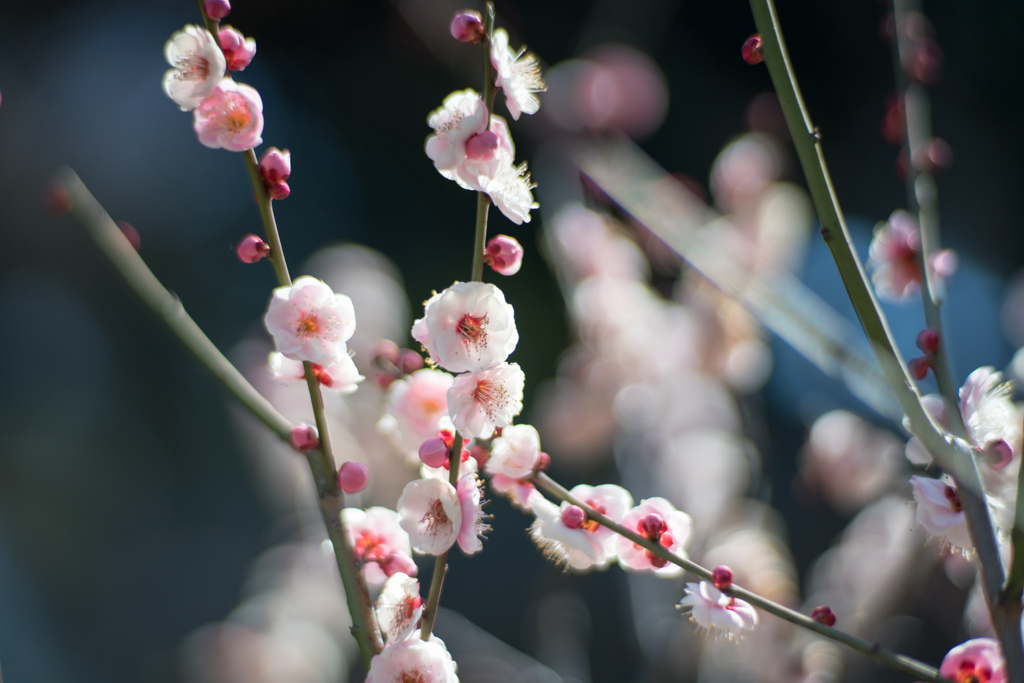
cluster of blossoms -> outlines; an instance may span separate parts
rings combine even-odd
[[[165,46],[165,58],[172,68],[166,72],[163,81],[163,90],[184,111],[193,111],[193,126],[199,140],[204,146],[238,152],[249,150],[262,143],[263,117],[263,102],[257,91],[250,86],[237,83],[227,75],[228,71],[240,71],[247,67],[255,54],[256,46],[253,39],[245,37],[230,26],[220,27],[217,39],[205,28],[189,25],[174,34]]]
[[[505,119],[492,113],[481,95],[471,89],[451,93],[428,118],[428,124],[435,132],[428,137],[425,146],[426,153],[442,176],[456,182],[465,189],[486,193],[507,218],[517,224],[530,221],[530,210],[538,207],[531,193],[532,186],[525,163],[515,166],[515,149]],[[502,90],[509,113],[517,121],[522,113],[533,114],[540,108],[536,93],[545,89],[535,57],[531,54],[509,48],[507,32],[497,28],[491,37],[489,55],[494,74],[494,85]],[[452,35],[463,42],[481,42],[484,32],[479,17],[468,11],[456,15],[452,25]]]

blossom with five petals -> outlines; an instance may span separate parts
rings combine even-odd
[[[688,582],[686,586],[687,595],[682,599],[678,606],[689,611],[689,617],[699,628],[720,638],[734,639],[740,631],[753,629],[759,623],[756,611],[749,603],[725,594],[707,581],[701,581],[698,583]]]
[[[408,482],[397,504],[401,526],[409,535],[413,549],[418,553],[439,555],[447,551],[458,540],[462,526],[462,507],[458,492],[447,480],[432,477]]]
[[[407,638],[387,645],[383,650],[372,658],[364,683],[458,683],[455,664],[443,641],[431,634],[429,641],[422,641],[418,629]]]
[[[494,367],[476,373],[465,373],[456,377],[447,397],[450,418],[455,427],[464,438],[489,438],[496,428],[509,426],[515,416],[521,412],[525,378],[524,374],[517,363],[502,363]]]
[[[207,29],[187,24],[181,31],[175,32],[165,45],[165,59],[173,68],[166,72],[162,81],[162,86],[166,94],[184,111],[189,111],[195,108],[214,90],[224,77],[226,66],[225,56]]]
[[[453,383],[453,377],[448,373],[423,367],[404,378],[394,381],[388,388],[386,413],[378,423],[378,429],[389,436],[411,459],[418,461],[418,450],[421,444],[428,439],[437,437],[440,430],[449,427],[447,394]]]
[[[412,333],[439,365],[452,372],[477,372],[504,362],[517,345],[519,337],[515,324],[513,307],[507,303],[501,290],[492,284],[477,282],[456,282],[450,287],[435,295],[425,303],[425,316],[414,323]]]
[[[247,85],[237,83],[229,78],[224,78],[199,104],[193,111],[194,119],[193,126],[201,144],[210,148],[239,152],[251,149],[261,144],[264,121],[262,112],[263,106],[261,97],[255,89]]]
[[[335,294],[327,284],[311,276],[303,276],[296,279],[291,286],[279,287],[274,290],[264,320],[265,326],[274,339],[278,352],[291,359],[313,362],[326,367],[334,364],[347,354],[346,342],[355,331],[355,315],[351,300],[343,294]]]
[[[507,107],[514,120],[518,120],[521,114],[535,114],[539,109],[539,101],[535,94],[546,90],[536,58],[532,53],[525,53],[524,48],[517,51],[510,49],[508,33],[500,28],[494,31],[491,43],[490,56],[495,75],[495,85],[503,90]]]

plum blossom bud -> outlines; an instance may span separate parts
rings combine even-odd
[[[267,184],[267,191],[269,196],[273,199],[278,200],[282,200],[286,198],[290,195],[290,187],[285,181],[281,180]]]
[[[256,52],[256,44],[254,39],[245,37],[237,30],[230,26],[223,26],[219,32],[219,40],[224,56],[227,68],[231,71],[242,71],[249,65]]]
[[[536,467],[537,471],[546,471],[550,468],[551,460],[550,456],[546,453],[542,451],[539,455],[538,462]]]
[[[754,65],[763,62],[762,51],[762,41],[760,35],[756,33],[748,37],[742,46],[741,51],[742,58],[747,64]]]
[[[263,154],[260,160],[259,167],[260,174],[269,184],[280,180],[287,180],[291,172],[290,150],[281,150],[275,147],[270,147]]]
[[[424,362],[422,356],[418,353],[410,349],[403,349],[400,353],[398,363],[399,368],[404,375],[410,374],[424,367]]]
[[[931,358],[923,356],[911,359],[908,363],[908,369],[912,377],[917,380],[923,380],[927,375],[928,371],[931,367]]]
[[[342,465],[337,474],[338,483],[342,490],[347,493],[354,493],[364,490],[368,484],[368,468],[366,464],[352,461],[348,461]]]
[[[983,454],[989,457],[993,468],[999,470],[1003,469],[1012,461],[1013,455],[1012,448],[1006,440],[1002,439],[992,444]]]
[[[813,620],[830,627],[834,626],[836,622],[836,615],[828,606],[822,605],[814,608],[810,615]]]
[[[450,30],[452,37],[460,42],[478,44],[483,40],[485,32],[481,14],[473,10],[459,10],[454,15],[451,24]]]
[[[293,428],[290,437],[290,441],[295,448],[304,451],[318,449],[320,444],[317,429],[310,425],[300,425]]]
[[[520,270],[523,257],[523,249],[519,242],[513,238],[506,235],[497,235],[488,242],[485,253],[484,262],[490,266],[497,273],[508,276],[516,274]]]
[[[577,529],[582,527],[586,520],[586,515],[582,508],[575,505],[569,505],[561,510],[562,523],[569,529]]]
[[[256,263],[269,255],[270,251],[270,247],[262,239],[255,235],[250,234],[243,238],[236,247],[236,253],[239,259],[245,263]]]
[[[204,0],[203,7],[206,14],[209,18],[218,21],[226,17],[230,13],[231,7],[229,0]]]
[[[713,570],[712,575],[712,584],[719,590],[724,590],[728,588],[732,585],[733,576],[733,572],[728,566],[720,565]]]
[[[943,659],[939,668],[939,675],[947,679],[960,682],[981,681],[988,683],[1005,683],[1008,679],[1006,664],[998,641],[991,638],[979,638],[964,642],[950,650]]]
[[[441,438],[434,437],[423,442],[419,449],[419,456],[421,461],[429,467],[442,467],[447,463],[449,455],[449,448]]]
[[[929,356],[934,356],[938,353],[939,335],[937,331],[929,328],[926,328],[917,335],[915,343],[920,350]]]

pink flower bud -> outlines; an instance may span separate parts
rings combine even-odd
[[[267,190],[268,193],[271,198],[277,200],[282,200],[286,198],[290,195],[290,187],[285,181],[279,180],[268,185]]]
[[[811,619],[830,627],[834,626],[836,622],[836,616],[828,606],[822,605],[814,608],[811,613]]]
[[[561,517],[562,522],[567,528],[574,529],[581,528],[586,520],[586,514],[581,508],[575,505],[570,505],[562,510]]]
[[[256,263],[270,254],[270,247],[262,239],[255,235],[250,234],[243,238],[236,247],[236,253],[239,259],[245,263]]]
[[[720,565],[713,570],[712,575],[712,584],[719,590],[724,590],[728,588],[732,585],[733,577],[733,572],[728,566]]]
[[[207,16],[211,19],[218,21],[224,18],[230,13],[231,8],[229,0],[204,0],[204,10]]]
[[[417,572],[417,566],[410,556],[402,552],[393,552],[383,559],[378,561],[381,569],[384,571],[385,575],[389,577],[396,573],[400,572],[413,577]]]
[[[1013,454],[1011,446],[1004,440],[999,440],[986,449],[985,454],[990,456],[992,467],[997,470],[1005,468],[1012,460]]]
[[[917,335],[915,343],[920,350],[929,356],[934,356],[938,353],[939,335],[937,331],[929,328],[926,328]]]
[[[318,449],[320,444],[317,429],[310,425],[300,425],[293,428],[290,437],[292,445],[296,448],[304,451]]]
[[[497,235],[487,243],[484,261],[497,273],[508,276],[516,274],[520,270],[523,257],[523,249],[519,242],[513,238],[506,235]]]
[[[337,474],[338,483],[342,490],[347,493],[355,493],[364,490],[368,483],[368,469],[366,464],[352,461],[348,461],[342,465]]]
[[[400,352],[396,343],[388,339],[381,339],[374,343],[373,352],[373,360],[375,365],[380,368],[389,369],[398,365],[399,361]]]
[[[756,33],[750,36],[743,44],[741,50],[742,59],[748,64],[753,65],[763,62],[762,51],[762,41],[760,35]]]
[[[545,471],[549,469],[551,463],[551,459],[549,455],[543,451],[540,452],[538,461],[535,469],[539,472]]]
[[[912,377],[917,380],[923,380],[931,367],[931,359],[923,356],[912,359],[908,362],[908,369]]]
[[[254,39],[245,37],[238,31],[230,26],[223,26],[219,32],[219,40],[228,70],[233,71],[240,71],[245,69],[250,63],[256,52],[256,44]]]
[[[120,220],[116,222],[116,223],[125,237],[137,252],[139,251],[141,246],[141,238],[136,228],[126,221]]]
[[[422,356],[418,353],[410,349],[403,349],[400,353],[398,366],[402,373],[408,375],[424,367],[424,361]]]
[[[441,467],[448,463],[449,450],[442,439],[435,437],[423,442],[419,449],[419,457],[424,464],[430,467]]]
[[[275,147],[270,147],[265,151],[260,160],[259,167],[260,174],[269,184],[280,180],[287,180],[291,173],[290,150],[281,150]]]
[[[466,153],[469,158],[474,160],[481,161],[489,160],[494,158],[495,153],[499,146],[499,141],[498,136],[493,132],[488,130],[471,136],[466,143]]]
[[[452,37],[461,42],[478,44],[483,40],[485,32],[481,14],[472,10],[460,10],[455,13],[453,17],[450,29]]]

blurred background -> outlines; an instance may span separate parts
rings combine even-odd
[[[297,645],[345,633],[336,615],[320,614],[322,633],[291,631],[289,647],[248,640],[277,607],[251,605],[273,585],[324,589],[278,599],[312,605],[334,588],[329,562],[324,569],[301,497],[313,491],[302,479],[286,495],[274,490],[266,459],[295,457],[259,444],[271,436],[238,416],[220,388],[134,297],[73,220],[47,216],[44,189],[57,167],[71,165],[115,219],[128,221],[140,234],[142,257],[219,347],[246,363],[270,349],[260,321],[274,280],[269,264],[243,265],[232,251],[243,234],[262,231],[241,158],[197,144],[190,119],[161,92],[164,43],[174,31],[200,18],[192,1],[55,2],[0,5],[0,229],[6,253],[0,279],[0,591],[0,666],[11,681],[136,681],[233,680],[224,655],[229,640],[251,654],[246,680],[344,680],[354,657],[343,647],[300,676],[280,663],[297,661]],[[309,6],[238,0],[226,21],[257,41],[256,59],[234,78],[257,88],[264,101],[264,143],[292,151],[291,197],[274,205],[293,275],[323,245],[354,243],[368,247],[320,264],[382,307],[366,330],[408,345],[407,326],[431,291],[468,277],[475,199],[438,175],[423,152],[427,115],[453,90],[480,86],[481,54],[447,35],[453,4],[440,0],[341,2]],[[711,166],[727,142],[750,129],[779,132],[767,71],[742,62],[739,48],[755,26],[743,2],[497,1],[498,24],[540,57],[550,83],[539,113],[511,125],[519,159],[531,162],[542,208],[528,225],[515,226],[492,210],[491,231],[514,235],[527,249],[522,272],[499,283],[514,306],[522,342],[515,356],[527,375],[525,420],[544,421],[536,406],[554,407],[567,346],[585,336],[566,312],[566,273],[548,267],[563,258],[542,233],[576,178],[559,170],[560,145],[590,129],[625,128],[657,162],[709,199]],[[1024,296],[1006,297],[1024,259],[1020,51],[1024,9],[1012,3],[943,1],[924,5],[942,52],[942,77],[931,87],[934,133],[949,142],[954,162],[938,179],[944,245],[957,250],[962,260],[946,315],[956,381],[981,364],[1004,369],[1024,339]],[[595,681],[760,678],[682,664],[651,650],[662,637],[644,629],[635,586],[618,570],[577,578],[544,563],[524,532],[531,519],[494,499],[491,538],[480,557],[454,559],[444,596],[450,635],[467,653],[487,650],[511,669],[472,667],[451,644],[466,680],[511,680],[524,660],[480,635],[490,633],[543,664],[535,679]],[[907,201],[894,147],[880,129],[895,78],[884,3],[792,0],[778,4],[790,52],[862,257],[873,226]],[[856,408],[858,403],[779,343],[764,337],[775,357],[772,379],[739,391],[737,431],[761,452],[756,471],[738,494],[776,510],[798,593],[816,559],[852,517],[806,492],[797,457],[811,422],[828,408]],[[547,447],[565,484],[615,482],[633,443],[548,427],[553,442],[573,456],[560,466],[558,448]],[[934,662],[965,636],[959,619],[966,593],[960,591],[945,620],[901,606],[878,633],[909,632],[908,649]],[[845,296],[814,230],[796,269],[822,297],[841,307]],[[381,396],[370,378],[345,415],[367,449]],[[620,80],[617,105],[578,90],[595,63]],[[648,246],[654,283],[671,299],[679,264]],[[891,308],[908,347],[921,324],[918,304]],[[245,630],[222,629],[214,646],[201,629],[238,615],[239,605],[249,609]],[[802,183],[783,136],[777,178]],[[813,668],[806,655],[770,680],[803,680]],[[363,503],[393,506],[398,489],[381,484]],[[916,586],[957,582],[922,571]],[[373,337],[354,342],[363,369]],[[662,607],[679,600],[681,586],[673,584]],[[877,671],[862,668],[847,675],[871,678]]]

